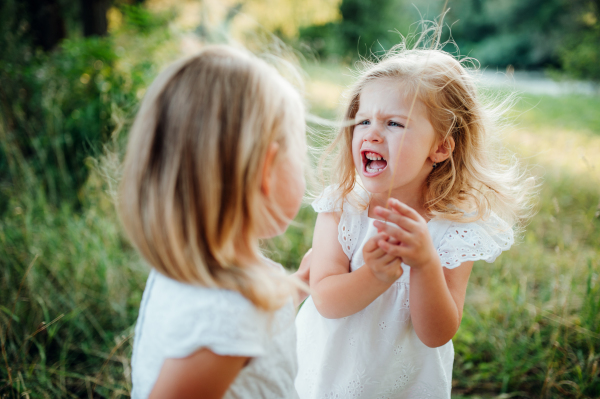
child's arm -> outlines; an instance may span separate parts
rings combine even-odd
[[[353,272],[349,272],[349,260],[338,241],[338,225],[340,215],[335,213],[319,213],[316,223],[313,240],[313,249],[310,276],[310,284],[313,300],[318,311],[326,318],[342,318],[353,314],[363,309],[389,288],[394,281],[402,274],[401,262],[397,257],[387,254],[377,246],[378,241],[387,239],[386,234],[379,234],[368,241],[365,245],[363,253],[366,265]]]
[[[465,262],[455,269],[442,268],[439,256],[434,247],[425,221],[416,211],[404,204],[394,199],[390,199],[388,203],[392,210],[376,207],[375,213],[400,227],[378,221],[374,222],[379,231],[384,232],[401,244],[394,245],[384,241],[379,241],[379,246],[389,254],[397,256],[402,259],[405,264],[411,266],[410,288],[410,309],[412,324],[420,340],[429,347],[439,347],[450,341],[459,328],[462,318],[464,302],[468,281],[474,261]]]
[[[250,358],[246,357],[220,356],[207,349],[200,349],[188,357],[179,359],[168,359],[164,362],[158,378],[148,399],[179,399],[194,398],[221,399],[238,374]]]

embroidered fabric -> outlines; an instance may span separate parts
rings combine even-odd
[[[295,385],[301,399],[344,398],[406,398],[410,399],[425,398],[450,399],[454,351],[452,341],[438,348],[429,348],[420,341],[412,326],[410,314],[410,267],[403,264],[404,274],[390,288],[364,309],[353,315],[339,319],[327,319],[319,314],[311,297],[306,300],[296,319],[298,339],[297,348],[299,370]],[[508,249],[514,241],[511,228],[493,213],[487,220],[470,223],[460,223],[434,218],[427,225],[434,244],[444,267],[453,268],[466,261],[482,259],[492,263],[503,250]],[[363,266],[362,247],[377,232],[368,216],[368,210],[360,211],[349,203],[344,203],[338,231],[338,240],[350,261],[350,270],[354,271]],[[318,212],[339,212],[341,208],[328,198],[334,191],[330,186],[312,206]],[[358,193],[363,199],[365,193]]]
[[[338,238],[344,252],[350,260],[353,254],[359,238],[363,222],[361,216],[363,212],[357,205],[347,200],[343,205],[343,210],[338,227]],[[336,190],[334,186],[328,186],[321,195],[312,204],[313,209],[318,213],[325,212],[338,212],[342,210],[342,207],[337,199]],[[359,200],[368,200],[368,193],[359,187],[357,187],[354,192]]]
[[[143,297],[135,333],[132,366],[133,398],[146,398],[150,394],[164,361],[168,358],[183,358],[202,348],[207,348],[218,355],[229,356],[244,356],[254,358],[238,375],[224,397],[228,399],[253,397],[276,398],[296,398],[293,382],[297,371],[295,350],[296,338],[294,324],[294,310],[291,302],[271,315],[258,309],[238,292],[228,290],[200,287],[174,281],[153,270],[150,274]]]
[[[439,246],[438,251],[442,265],[447,268],[452,269],[467,261],[484,260],[489,263],[494,262],[501,252],[510,248],[514,242],[514,234],[512,229],[501,219],[496,214],[492,213],[486,221],[478,221],[466,224],[453,222],[446,231]]]

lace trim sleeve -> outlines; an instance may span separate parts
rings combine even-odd
[[[338,240],[345,254],[347,255],[348,259],[352,259],[353,254],[356,247],[362,226],[362,221],[360,215],[345,209],[341,216],[338,226]]]
[[[324,212],[338,212],[343,211],[340,217],[340,221],[338,225],[338,240],[345,254],[351,259],[357,243],[362,227],[361,213],[351,201],[343,201],[343,207],[341,201],[337,198],[336,191],[334,186],[328,186],[319,197],[312,204],[314,210],[319,213]],[[356,188],[354,193],[362,200],[368,199],[368,194],[363,190]]]
[[[342,210],[340,200],[336,197],[335,193],[336,189],[332,186],[328,186],[318,198],[313,201],[312,206],[315,211],[319,213],[324,212],[338,212]]]
[[[452,223],[446,231],[440,243],[438,250],[442,266],[451,269],[455,268],[468,261],[484,260],[489,263],[494,262],[499,255],[504,251],[509,249],[514,244],[514,234],[512,228],[505,222],[493,213],[487,220],[470,223]]]

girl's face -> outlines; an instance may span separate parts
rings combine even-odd
[[[360,104],[355,119],[352,143],[352,152],[355,167],[365,188],[373,194],[387,193],[389,189],[400,190],[405,194],[412,193],[418,194],[424,186],[426,179],[432,168],[431,158],[436,137],[434,130],[428,119],[425,105],[417,99],[414,105],[407,130],[408,117],[413,98],[405,96],[402,83],[390,78],[381,78],[367,84],[360,93]],[[402,138],[406,136],[401,148]]]
[[[262,234],[262,238],[269,238],[284,233],[288,226],[291,220],[293,220],[299,210],[305,190],[305,182],[303,166],[303,158],[300,153],[291,153],[297,151],[305,151],[304,142],[297,145],[291,146],[282,153],[278,154],[272,168],[272,181],[269,196],[274,206],[272,213],[275,218],[277,225],[270,228]]]

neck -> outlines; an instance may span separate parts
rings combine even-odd
[[[424,205],[423,191],[421,187],[401,187],[403,188],[392,189],[390,197],[396,199],[412,208],[427,220],[428,220],[432,217],[428,214]],[[388,191],[380,193],[373,193],[370,203],[370,208],[369,215],[376,206],[380,206],[386,208],[388,197]]]

